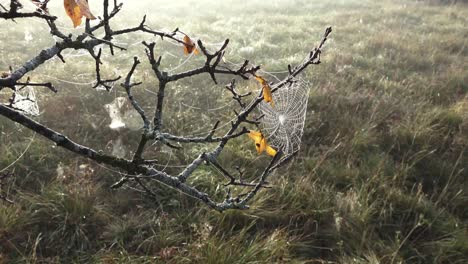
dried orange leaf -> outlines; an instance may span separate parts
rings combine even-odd
[[[263,86],[263,96],[265,101],[271,103],[273,106],[273,100],[270,86],[268,84],[267,86]]]
[[[92,20],[96,19],[96,17],[91,13],[87,0],[75,0],[76,4],[79,6],[82,16],[84,16],[89,19]]]
[[[64,0],[64,5],[66,13],[71,19],[73,23],[75,28],[81,24],[81,19],[83,15],[82,16],[80,8],[78,5],[75,1],[76,0]]]
[[[263,77],[259,76],[255,76],[256,80],[262,85],[264,101],[272,104],[273,106],[273,101],[271,89],[268,83]]]
[[[64,0],[64,6],[67,14],[71,19],[73,22],[75,28],[81,24],[82,18],[84,16],[87,18],[92,20],[97,18],[91,13],[88,3],[86,0]]]
[[[200,54],[199,53],[198,48],[197,50],[196,45],[186,34],[184,37],[184,54],[186,54],[187,55],[192,53],[192,52],[196,55]]]

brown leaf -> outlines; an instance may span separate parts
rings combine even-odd
[[[84,16],[87,18],[92,20],[97,18],[90,12],[90,11],[88,3],[86,0],[64,0],[64,4],[65,10],[67,14],[71,19],[73,23],[75,28],[81,24],[82,18]]]
[[[198,48],[197,50],[196,45],[186,34],[184,37],[184,54],[186,54],[187,55],[192,53],[192,52],[196,55],[200,54],[199,53]]]
[[[80,8],[81,14],[87,18],[91,20],[93,20],[97,18],[91,13],[87,0],[75,0],[75,1]]]

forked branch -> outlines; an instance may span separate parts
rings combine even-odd
[[[170,89],[173,82],[205,73],[217,84],[219,74],[245,79],[256,76],[261,66],[251,65],[247,59],[239,68],[231,68],[222,62],[230,39],[226,39],[220,48],[214,51],[209,51],[199,39],[197,45],[205,59],[203,64],[186,71],[171,74],[163,70],[163,58],[155,54],[156,43],[142,41],[145,48],[148,61],[158,82],[154,85],[158,87],[152,116],[145,111],[133,94],[133,89],[142,83],[133,81],[140,60],[136,56],[121,86],[126,92],[129,102],[138,113],[143,122],[140,140],[131,159],[124,159],[105,154],[90,147],[79,144],[66,136],[34,120],[7,104],[0,103],[0,115],[41,135],[59,146],[79,155],[100,163],[112,166],[129,174],[117,182],[111,187],[118,188],[131,181],[139,186],[152,197],[156,196],[151,183],[155,182],[169,186],[183,193],[200,200],[215,210],[222,211],[229,209],[246,209],[250,201],[264,188],[269,188],[267,180],[273,171],[291,159],[292,155],[285,155],[280,148],[260,175],[251,177],[252,181],[245,182],[245,172],[238,167],[236,174],[231,172],[220,164],[218,157],[230,141],[249,133],[249,126],[258,124],[260,118],[253,118],[252,113],[264,99],[261,91],[253,95],[253,99],[249,104],[244,99],[252,95],[251,91],[244,94],[237,92],[234,78],[226,87],[233,99],[241,107],[235,114],[230,125],[224,133],[219,133],[220,120],[216,122],[212,129],[205,136],[180,136],[166,131],[163,120],[165,111],[166,89]],[[94,87],[103,86],[109,91],[121,76],[109,79],[102,78],[101,65],[102,50],[99,45],[108,45],[112,56],[115,50],[125,52],[123,48],[112,42],[115,36],[140,32],[159,37],[163,40],[168,39],[184,46],[188,45],[182,37],[187,36],[178,29],[171,32],[156,31],[146,25],[146,15],[136,27],[113,30],[110,21],[122,10],[122,5],[115,1],[111,10],[108,0],[103,1],[103,19],[93,24],[87,19],[84,32],[74,37],[61,32],[54,23],[56,17],[42,11],[46,6],[39,7],[37,11],[32,13],[20,13],[21,4],[17,1],[11,0],[9,8],[1,6],[0,18],[11,19],[27,17],[38,17],[47,21],[52,35],[58,37],[59,41],[54,45],[45,49],[19,67],[0,79],[0,89],[8,88],[16,91],[25,86],[44,86],[57,93],[52,83],[31,83],[27,75],[56,56],[65,62],[61,54],[66,49],[87,50],[95,62],[96,82]],[[189,143],[206,144],[208,151],[202,152],[189,164],[174,176],[156,169],[152,165],[156,161],[145,158],[145,151],[149,142],[157,141],[170,147],[179,148],[185,147]],[[204,163],[220,171],[227,180],[224,184],[227,188],[231,187],[242,188],[247,191],[234,196],[229,188],[223,201],[219,202],[190,184],[190,177]],[[294,82],[295,78],[310,65],[319,63],[323,47],[331,32],[331,28],[327,28],[319,45],[309,53],[303,63],[294,67],[288,66],[289,75],[281,81],[271,84],[273,93],[288,83]],[[93,52],[99,47],[98,53]],[[20,81],[25,77],[27,81]]]

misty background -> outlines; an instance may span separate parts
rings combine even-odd
[[[234,68],[247,59],[263,67],[259,73],[270,82],[287,76],[287,64],[298,65],[319,42],[326,27],[333,26],[333,33],[323,49],[322,64],[310,66],[301,76],[311,87],[301,150],[293,161],[270,177],[272,189],[263,190],[247,211],[231,210],[220,215],[193,199],[155,183],[156,200],[130,187],[112,191],[109,187],[123,176],[121,172],[74,155],[0,116],[0,173],[11,171],[14,175],[1,189],[15,204],[0,203],[0,263],[348,263],[465,263],[468,258],[467,218],[468,138],[468,48],[468,9],[464,1],[366,0],[321,1],[317,0],[183,1],[124,0],[122,12],[110,23],[114,29],[138,26],[143,16],[147,15],[146,24],[154,30],[171,31],[178,28],[194,39],[201,39],[209,49],[217,49],[227,37],[231,39],[223,63]],[[52,82],[59,91],[57,95],[39,87],[34,89],[39,114],[34,119],[68,136],[75,141],[116,156],[130,158],[139,140],[141,123],[126,99],[126,93],[118,81],[110,92],[92,88],[95,77],[94,61],[86,51],[67,50],[63,53],[66,63],[54,58],[27,75],[35,82]],[[232,79],[218,75],[219,86],[214,84],[207,74],[170,84],[166,91],[165,125],[168,132],[180,135],[206,135],[218,119],[223,123],[220,134],[228,128],[237,106],[224,86]],[[156,55],[162,55],[162,68],[170,72],[179,72],[203,65],[203,56],[185,56],[181,45],[146,34],[135,33],[113,39],[116,44],[127,49],[112,56],[104,45],[102,74],[105,79],[127,74],[136,55],[142,62],[133,79],[144,83],[134,89],[134,94],[147,112],[153,113],[158,83],[147,61],[142,41],[156,41]],[[9,65],[15,68],[55,43],[44,20],[27,18],[0,21],[0,72],[8,72]],[[259,155],[246,136],[229,143],[218,161],[231,171],[240,165],[252,179],[270,159]],[[178,151],[154,143],[144,155],[158,160],[157,169],[175,174],[202,151],[211,149],[213,145],[188,144]],[[190,177],[190,183],[221,199],[225,196],[224,177],[208,165]],[[57,24],[62,31],[76,36],[83,32],[84,24],[76,29],[65,13],[62,0],[50,0],[50,13],[58,17]],[[256,91],[260,88],[254,80],[238,80],[240,92]],[[91,10],[97,17],[102,15],[101,1],[89,0]],[[0,93],[0,103],[7,103],[12,91],[4,88]],[[35,9],[29,1],[23,1],[25,11]],[[7,7],[10,1],[0,0]]]

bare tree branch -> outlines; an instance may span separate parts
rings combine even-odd
[[[98,162],[103,163],[124,169],[131,169],[135,167],[131,162],[127,160],[106,155],[102,153],[81,145],[71,140],[67,137],[37,122],[26,116],[20,112],[13,109],[5,105],[0,104],[0,115],[1,115],[17,123],[22,125],[43,136],[55,143],[59,146],[75,153],[83,156]]]
[[[95,60],[96,72],[96,82],[93,88],[98,88],[96,87],[103,86],[109,92],[112,88],[115,82],[121,79],[121,76],[111,79],[101,79],[100,66],[102,63],[101,58],[102,50],[100,47],[98,54],[94,56],[94,52],[91,48],[89,51],[91,55],[94,59]]]
[[[276,84],[275,83],[275,88],[272,90],[275,90],[294,80],[294,78],[298,75],[310,65],[313,64],[319,64],[321,63],[320,58],[321,52],[322,54],[322,49],[324,45],[332,31],[331,27],[326,28],[326,29],[319,46],[310,52],[308,57],[302,64],[298,65],[293,68],[289,64],[288,67],[289,75],[282,81]]]
[[[155,43],[142,42],[146,49],[147,58],[158,81],[158,89],[154,107],[154,116],[149,116],[132,93],[132,89],[142,83],[132,81],[140,61],[135,56],[132,65],[121,86],[125,89],[128,99],[143,121],[143,126],[140,140],[131,160],[116,157],[77,143],[60,133],[36,121],[8,105],[0,103],[0,115],[41,135],[65,149],[94,161],[111,166],[128,173],[113,185],[112,188],[119,188],[126,184],[132,184],[153,197],[157,196],[149,183],[154,182],[166,185],[203,202],[215,210],[222,211],[229,209],[246,209],[250,201],[264,188],[269,188],[267,178],[274,171],[291,159],[295,155],[284,156],[280,149],[264,170],[261,175],[248,177],[254,181],[244,182],[244,172],[237,167],[238,177],[235,176],[219,163],[219,156],[230,140],[237,138],[249,132],[246,126],[258,125],[261,117],[252,117],[252,113],[263,100],[262,91],[253,96],[253,102],[247,103],[243,100],[252,93],[239,94],[236,88],[236,83],[234,79],[225,87],[240,107],[224,135],[215,135],[220,125],[219,120],[205,136],[181,136],[165,132],[164,116],[166,89],[172,89],[171,84],[182,79],[206,73],[217,84],[217,74],[221,74],[246,79],[254,77],[261,66],[251,65],[247,59],[240,68],[234,69],[221,63],[230,39],[226,39],[221,47],[214,51],[209,51],[201,40],[191,44],[192,48],[198,47],[205,59],[204,64],[183,72],[170,74],[162,69],[162,58],[155,55]],[[9,88],[15,91],[26,85],[33,86],[43,86],[57,93],[52,83],[32,83],[28,81],[21,81],[25,76],[56,56],[65,62],[60,52],[68,49],[87,50],[95,61],[96,79],[95,87],[100,85],[109,90],[120,77],[112,79],[101,78],[102,48],[95,55],[94,51],[100,45],[107,45],[114,56],[114,49],[126,51],[113,42],[115,36],[139,32],[147,33],[152,36],[159,36],[162,40],[169,39],[186,47],[188,46],[180,36],[188,36],[177,28],[171,32],[154,31],[146,25],[146,15],[138,26],[114,30],[110,22],[120,11],[123,5],[114,0],[112,11],[107,0],[103,1],[103,18],[93,26],[87,18],[84,32],[75,37],[65,34],[59,30],[54,22],[56,18],[47,12],[46,3],[32,13],[18,13],[22,5],[16,0],[11,0],[9,9],[1,6],[4,11],[0,11],[0,18],[11,19],[27,17],[38,17],[46,20],[49,26],[51,35],[58,37],[59,41],[51,47],[47,48],[15,70],[0,78],[0,89]],[[197,143],[201,144],[218,143],[212,149],[202,152],[175,176],[151,167],[157,160],[145,160],[144,153],[149,141],[157,141],[173,148],[181,148],[185,146],[179,143]],[[236,186],[248,191],[233,197],[230,189],[223,202],[216,202],[208,195],[190,184],[189,178],[203,163],[218,169],[228,181],[225,187]],[[331,28],[327,28],[319,45],[309,53],[305,61],[294,67],[288,65],[288,76],[281,81],[271,85],[273,93],[288,83],[294,82],[296,77],[310,65],[319,64],[323,47],[331,32]]]
[[[15,0],[11,0],[10,3],[10,8],[9,10],[3,6],[1,6],[4,10],[5,11],[0,11],[0,18],[6,19],[24,18],[28,18],[35,17],[53,21],[57,19],[57,17],[53,16],[51,16],[42,12],[41,12],[39,8],[34,12],[29,12],[25,13],[17,12],[23,7],[22,5],[19,1]]]
[[[151,126],[150,122],[145,113],[143,109],[138,103],[133,96],[131,92],[131,87],[137,86],[141,84],[141,82],[135,83],[131,83],[131,78],[140,62],[137,57],[134,57],[134,61],[133,65],[126,78],[124,83],[122,85],[125,89],[127,93],[129,99],[134,109],[138,112],[142,119],[144,124],[143,131],[139,144],[133,158],[133,162],[139,162],[143,160],[142,156],[146,144],[149,139],[150,134]]]

